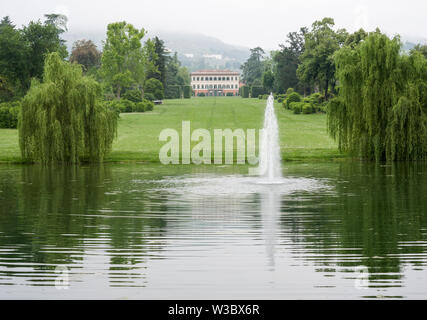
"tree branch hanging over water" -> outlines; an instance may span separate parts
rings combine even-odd
[[[401,53],[401,43],[398,37],[391,39],[378,31],[371,34],[354,49],[347,46],[338,51],[335,56],[335,60],[340,87],[339,96],[330,102],[328,113],[328,126],[331,136],[338,140],[340,149],[369,160],[385,161],[416,160],[426,159],[427,155],[427,93],[426,89],[427,77],[427,60],[420,52],[413,52],[409,56]]]

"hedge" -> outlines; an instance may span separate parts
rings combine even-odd
[[[168,99],[180,99],[182,96],[182,91],[181,86],[175,85],[170,85],[172,86],[167,86],[165,92],[165,98]]]
[[[184,99],[190,99],[192,95],[192,87],[190,86],[185,86],[184,85],[183,90]]]
[[[252,86],[251,91],[251,97],[254,98],[258,97],[260,95],[264,95],[265,93],[264,88],[261,86]]]
[[[249,87],[247,86],[242,86],[241,89],[241,94],[242,98],[249,98]]]
[[[9,102],[1,103],[0,106],[0,128],[12,129],[16,129],[17,128],[18,120],[18,116],[21,105],[20,102],[16,101],[17,102]]]

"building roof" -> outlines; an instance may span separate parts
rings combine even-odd
[[[195,72],[191,73],[192,77],[194,75],[234,75],[232,76],[236,75],[240,76],[240,73],[229,70],[202,70]]]

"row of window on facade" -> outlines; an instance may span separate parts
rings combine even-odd
[[[193,85],[193,89],[195,90],[196,89],[237,89],[240,87],[237,85],[205,85],[201,84],[203,85]]]
[[[193,77],[193,81],[238,81],[238,77],[204,77]]]

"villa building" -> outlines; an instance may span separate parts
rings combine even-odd
[[[237,96],[239,95],[240,81],[240,73],[227,70],[203,70],[191,73],[191,85],[195,96],[199,96],[201,94],[208,96],[223,96],[230,95]]]

